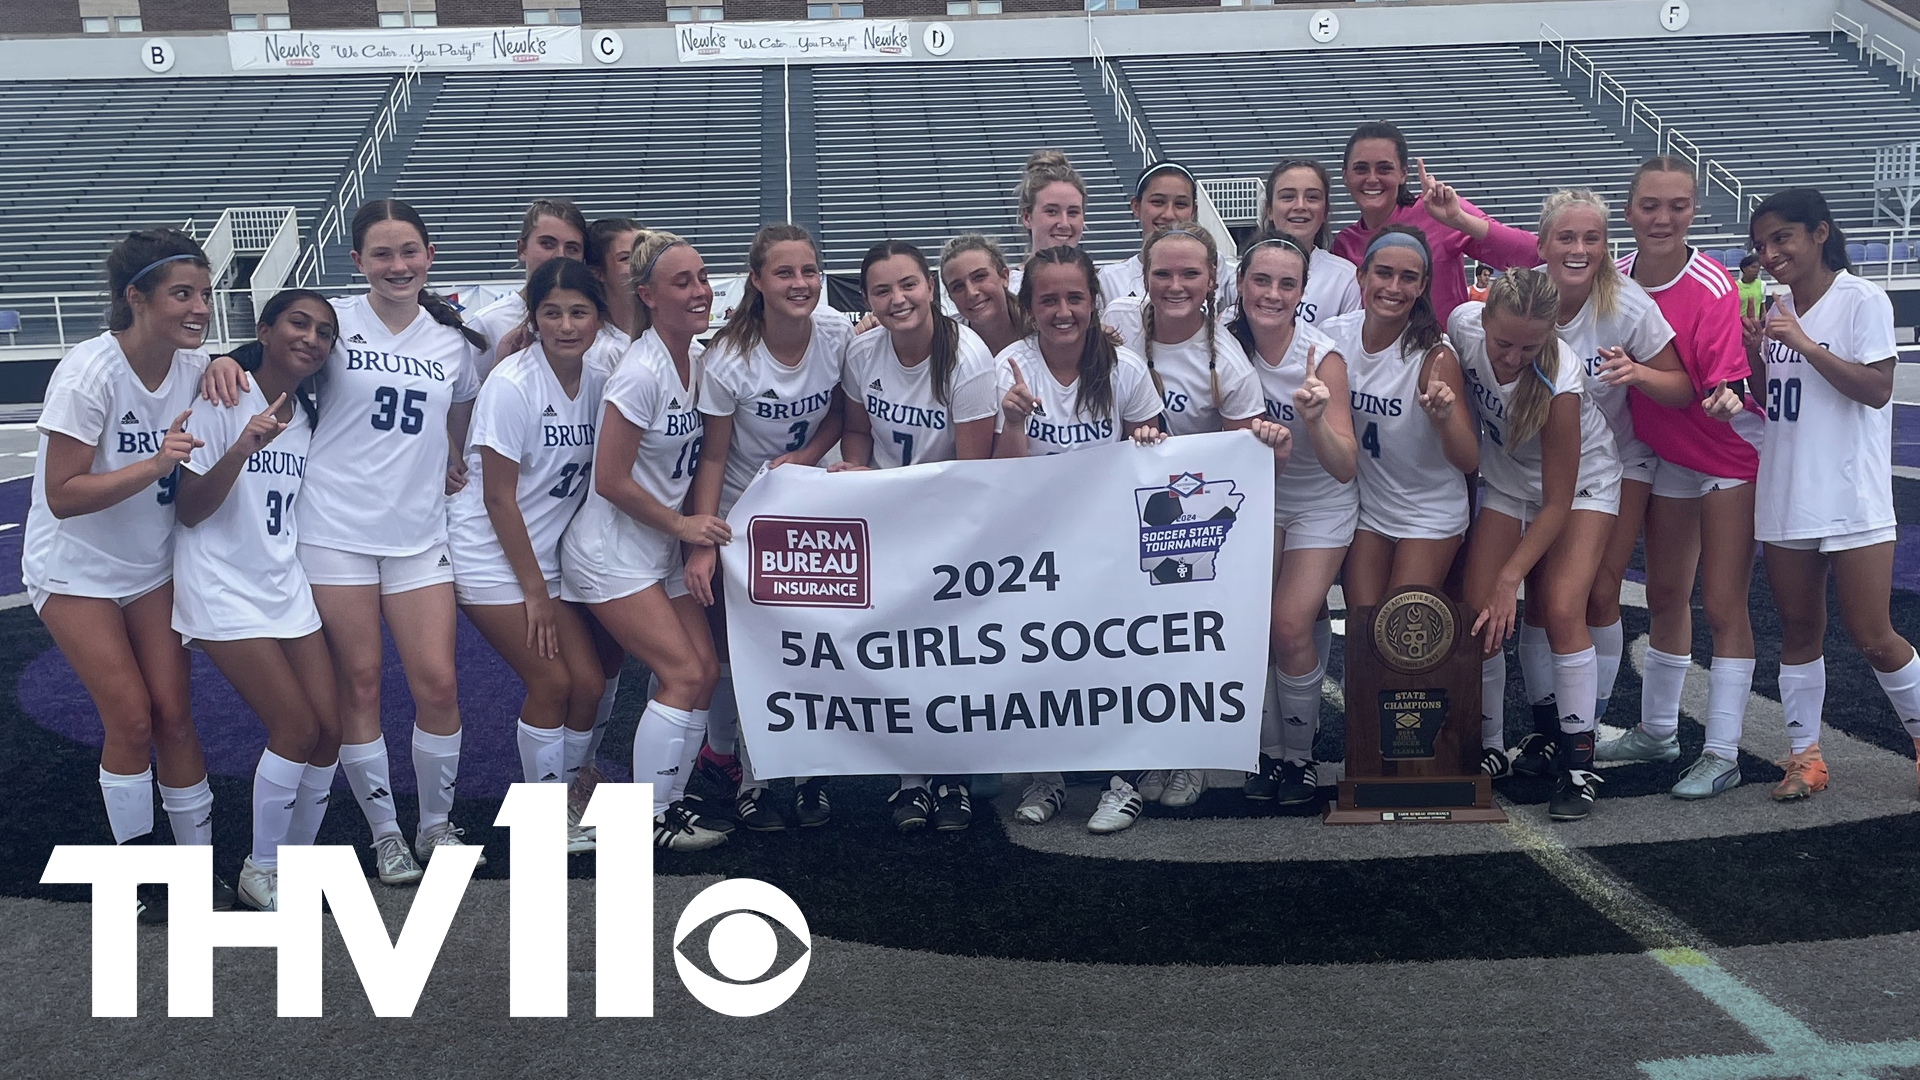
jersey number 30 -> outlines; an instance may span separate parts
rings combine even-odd
[[[1784,380],[1770,379],[1767,383],[1766,415],[1770,421],[1798,421],[1802,397],[1802,384],[1800,378],[1789,378]]]

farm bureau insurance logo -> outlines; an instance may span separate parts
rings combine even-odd
[[[1140,566],[1154,585],[1213,580],[1216,556],[1224,545],[1245,497],[1231,480],[1206,481],[1203,474],[1191,472],[1170,476],[1167,486],[1134,489],[1139,524]]]
[[[750,596],[755,604],[770,606],[836,607],[871,608],[869,530],[865,518],[755,517],[749,522]]]

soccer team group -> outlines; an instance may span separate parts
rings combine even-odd
[[[1849,271],[1843,236],[1817,190],[1776,192],[1752,214],[1751,245],[1776,290],[1687,246],[1697,184],[1684,161],[1654,157],[1636,171],[1624,213],[1635,247],[1611,258],[1607,202],[1583,189],[1548,193],[1534,233],[1491,220],[1423,167],[1393,124],[1366,123],[1348,140],[1339,177],[1361,217],[1336,232],[1329,223],[1330,172],[1313,160],[1283,160],[1268,178],[1263,230],[1233,258],[1196,219],[1197,179],[1170,161],[1140,175],[1130,206],[1144,236],[1138,255],[1100,267],[1078,246],[1089,207],[1082,178],[1058,151],[1034,153],[1014,193],[1030,256],[1011,268],[992,239],[968,232],[930,253],[896,240],[874,244],[860,266],[868,316],[857,326],[822,304],[821,252],[803,228],[770,224],[752,238],[742,299],[709,338],[713,294],[700,252],[682,237],[620,217],[588,222],[568,200],[535,201],[517,239],[525,290],[465,315],[426,288],[434,254],[428,224],[399,200],[367,202],[352,221],[353,260],[368,289],[344,300],[288,289],[258,312],[257,341],[217,359],[203,349],[211,296],[207,258],[189,236],[167,229],[131,232],[107,256],[111,328],[65,356],[47,387],[23,567],[34,607],[98,707],[105,733],[99,780],[115,843],[152,842],[154,782],[177,843],[210,843],[212,798],[189,704],[187,647],[203,650],[263,722],[269,739],[253,780],[253,848],[226,900],[272,909],[278,845],[313,842],[338,769],[370,826],[381,881],[408,884],[438,847],[463,843],[451,817],[462,742],[454,660],[457,609],[526,684],[516,737],[525,781],[572,784],[570,849],[591,850],[594,834],[576,822],[627,654],[653,677],[632,752],[635,778],[654,778],[656,845],[691,852],[748,831],[824,825],[832,816],[825,777],[804,778],[779,797],[754,773],[726,667],[725,600],[716,564],[729,508],[766,464],[873,470],[960,459],[1041,455],[1242,428],[1273,450],[1277,506],[1270,681],[1246,798],[1295,805],[1316,799],[1314,743],[1330,637],[1329,587],[1360,607],[1407,583],[1448,590],[1467,606],[1484,653],[1483,767],[1494,776],[1552,776],[1555,821],[1591,813],[1602,761],[1673,761],[1697,577],[1712,638],[1705,746],[1672,793],[1703,800],[1739,784],[1737,748],[1756,663],[1748,600],[1754,541],[1761,541],[1782,631],[1779,682],[1790,748],[1776,800],[1812,797],[1829,783],[1820,748],[1827,580],[1836,578],[1845,626],[1920,748],[1920,659],[1891,626],[1893,314],[1885,292]],[[419,819],[411,845],[398,824],[380,713],[383,620],[412,690]],[[1641,540],[1652,629],[1639,708],[1615,710],[1627,734],[1595,745],[1623,654],[1620,585]],[[1208,774],[1173,768],[1110,777],[1087,827],[1100,834],[1129,828],[1149,803],[1191,806]],[[974,814],[969,776],[902,776],[889,808],[900,831],[966,829]],[[1510,750],[1502,736],[1507,641],[1515,637],[1536,729]],[[1064,777],[1032,774],[1013,816],[1039,826],[1062,810]],[[164,917],[164,895],[142,892],[147,918]]]

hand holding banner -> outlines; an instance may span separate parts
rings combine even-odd
[[[1125,445],[1043,458],[958,462],[839,474],[793,466],[770,471],[745,492],[729,517],[736,539],[722,550],[729,607],[729,639],[741,724],[758,775],[935,774],[1149,768],[1253,768],[1268,651],[1273,529],[1273,453],[1245,432],[1176,437],[1152,448]]]

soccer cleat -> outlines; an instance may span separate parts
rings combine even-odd
[[[1150,770],[1141,774],[1135,788],[1143,800],[1155,802],[1161,801],[1167,789],[1171,774],[1168,770]]]
[[[253,858],[249,855],[244,861],[238,881],[236,896],[240,904],[257,911],[277,911],[277,870],[258,867]]]
[[[223,911],[232,910],[238,902],[237,892],[234,888],[216,875],[212,878],[211,902],[213,911]]]
[[[389,834],[376,839],[373,844],[378,877],[382,884],[393,886],[412,884],[420,880],[424,872],[401,836],[397,834]]]
[[[933,828],[940,832],[957,832],[967,830],[972,820],[971,798],[967,786],[958,782],[949,781],[937,785],[935,792],[936,805],[932,817]]]
[[[1784,802],[1807,798],[1827,787],[1829,776],[1818,744],[1776,763],[1785,770],[1785,776],[1772,791],[1774,801]]]
[[[1512,763],[1506,751],[1498,747],[1483,747],[1480,763],[1481,769],[1496,781],[1510,777],[1513,773]]]
[[[1318,796],[1317,771],[1313,762],[1288,760],[1280,763],[1274,800],[1278,806],[1298,806],[1314,802]]]
[[[1169,771],[1165,788],[1158,801],[1161,805],[1176,808],[1191,807],[1207,787],[1207,776],[1204,770],[1183,770]],[[1147,797],[1142,793],[1143,800]]]
[[[1279,783],[1279,761],[1262,752],[1259,756],[1259,772],[1247,773],[1243,788],[1243,795],[1248,799],[1254,801],[1272,801]]]
[[[568,811],[568,838],[567,851],[569,855],[595,851],[597,844],[596,829],[580,825],[581,812],[569,804]]]
[[[1637,724],[1622,735],[1601,743],[1596,747],[1594,756],[1596,762],[1676,762],[1680,755],[1676,732],[1662,738],[1647,733],[1642,725]]]
[[[692,823],[691,816],[680,802],[675,802],[654,819],[656,849],[683,852],[705,850],[726,842],[727,835],[701,828]]]
[[[136,885],[137,918],[140,923],[148,925],[164,925],[167,921],[167,886],[163,883],[140,883]]]
[[[1704,751],[1701,756],[1687,768],[1671,790],[1673,796],[1681,799],[1696,800],[1712,797],[1741,784],[1741,775],[1737,761],[1726,759]]]
[[[1552,821],[1570,821],[1581,820],[1589,816],[1597,795],[1597,788],[1604,781],[1597,774],[1583,769],[1573,768],[1564,771],[1558,779],[1549,802],[1548,815]]]
[[[775,806],[769,788],[755,788],[741,791],[735,803],[735,819],[741,827],[753,832],[765,832],[782,831],[787,827],[787,821]]]
[[[1022,799],[1015,812],[1016,818],[1024,823],[1038,825],[1049,821],[1064,804],[1065,792],[1063,788],[1046,782],[1036,781],[1029,784],[1023,793]]]
[[[1135,788],[1120,777],[1116,776],[1111,779],[1109,788],[1102,793],[1098,804],[1087,825],[1089,832],[1101,834],[1115,833],[1129,828],[1138,818],[1144,810],[1144,801]]]
[[[1538,733],[1532,733],[1522,738],[1511,761],[1512,772],[1520,776],[1543,777],[1555,775],[1559,771],[1557,745],[1554,739]]]
[[[925,828],[934,809],[932,797],[924,787],[916,787],[898,790],[887,799],[892,809],[892,820],[894,828],[901,833],[909,833]]]
[[[720,755],[713,752],[710,747],[703,746],[694,764],[693,778],[711,785],[714,790],[724,792],[730,797],[736,794],[742,778],[742,770],[737,755]]]
[[[817,827],[830,822],[832,814],[830,802],[825,787],[825,778],[817,777],[795,784],[795,818],[801,827]]]
[[[423,865],[429,862],[434,851],[443,846],[468,846],[461,838],[464,834],[464,830],[455,826],[449,821],[429,829],[422,829],[417,832],[414,846],[414,850],[419,863]],[[486,865],[487,859],[482,853],[476,862],[475,867]]]

